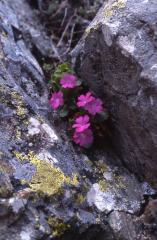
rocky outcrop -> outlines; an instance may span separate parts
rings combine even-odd
[[[40,52],[44,56],[50,53],[51,58],[54,50],[47,35],[35,11],[32,10],[25,0],[9,0],[0,2],[0,117],[0,240],[43,240],[59,239],[64,240],[85,240],[104,239],[108,240],[129,239],[153,239],[156,233],[154,229],[156,227],[155,216],[149,216],[153,221],[147,221],[144,212],[151,208],[152,215],[156,200],[149,201],[149,198],[155,198],[155,191],[145,182],[140,182],[122,166],[117,167],[114,163],[121,161],[110,148],[99,151],[91,150],[88,156],[75,149],[66,134],[65,124],[59,121],[58,117],[52,112],[48,105],[48,92],[43,72],[37,60],[31,53],[33,43],[37,49],[43,48]],[[35,41],[35,37],[39,38],[41,42]],[[149,204],[145,210],[148,200]],[[47,47],[50,48],[47,54]]]
[[[156,0],[147,1],[141,0],[137,1],[131,0],[108,0],[100,10],[93,22],[89,26],[82,40],[72,53],[73,58],[80,73],[88,84],[96,93],[104,97],[105,103],[111,113],[112,125],[112,135],[111,140],[118,155],[122,160],[125,166],[142,178],[144,177],[156,186],[157,174],[156,176],[157,167],[157,96],[157,40],[156,42],[157,30],[156,26],[157,20],[157,4]]]

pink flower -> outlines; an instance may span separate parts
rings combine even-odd
[[[72,127],[76,129],[76,132],[80,133],[87,129],[87,127],[88,129],[90,125],[89,120],[89,116],[87,115],[83,115],[85,116],[81,116],[77,118],[76,117],[75,123]]]
[[[66,75],[65,73],[63,77],[60,81],[60,85],[61,84],[63,88],[72,88],[76,87],[77,83],[76,81],[76,77],[74,75],[66,73]]]
[[[51,97],[49,102],[53,109],[57,109],[64,104],[63,93],[61,91],[53,93]]]
[[[85,131],[81,132],[75,132],[73,136],[73,139],[75,143],[83,147],[87,148],[92,144],[93,140],[93,134],[91,130],[92,129],[86,129]]]
[[[94,97],[90,94],[92,93],[88,92],[84,95],[80,95],[78,98],[77,106],[80,107],[84,107],[94,99]]]
[[[99,113],[103,111],[103,105],[102,107],[103,103],[102,100],[98,98],[94,98],[94,99],[87,104],[86,104],[84,108],[86,109],[84,110],[86,110],[92,115],[96,115],[96,113]]]

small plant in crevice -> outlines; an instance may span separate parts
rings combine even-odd
[[[108,118],[108,114],[106,109],[104,109],[103,103],[101,99],[96,97],[91,91],[84,86],[82,80],[78,79],[68,63],[63,63],[58,66],[53,75],[49,83],[52,84],[52,94],[49,100],[51,107],[58,112],[60,117],[64,118],[68,121],[70,133],[74,142],[84,148],[89,148],[92,144],[94,140],[94,136],[97,132],[99,128],[100,131],[100,125]]]

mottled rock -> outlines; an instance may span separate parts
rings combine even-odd
[[[6,198],[12,195],[13,191],[13,187],[10,180],[9,176],[3,172],[4,170],[5,169],[1,169],[0,172],[0,184],[1,182],[0,187],[0,197],[2,198]]]
[[[24,39],[15,37],[15,27],[18,32],[23,32],[23,27],[19,21],[21,17],[31,30],[31,25],[37,26],[38,22],[36,18],[27,20],[23,16],[23,12],[29,10],[32,17],[34,11],[27,5],[27,1],[8,0],[0,2],[0,80],[0,134],[1,138],[0,149],[0,176],[0,190],[3,183],[3,190],[0,196],[0,240],[39,240],[41,239],[48,240],[57,238],[61,240],[81,240],[92,240],[97,239],[115,240],[119,238],[115,235],[117,227],[109,219],[111,212],[118,211],[125,214],[127,221],[133,221],[136,214],[140,214],[141,207],[145,201],[144,194],[147,198],[151,195],[154,195],[154,190],[146,183],[141,183],[123,167],[113,165],[113,163],[120,163],[120,159],[109,149],[101,152],[97,152],[91,149],[89,156],[84,155],[74,147],[66,134],[65,124],[58,119],[58,128],[54,123],[54,114],[48,105],[48,90],[45,81],[43,72],[37,60],[32,54]],[[137,217],[139,221],[136,232],[139,232],[140,224],[142,220]],[[120,234],[124,236],[123,232],[127,230],[122,228]],[[41,38],[41,45],[45,40]],[[14,7],[19,7],[17,12]],[[93,195],[93,189],[97,191]]]
[[[73,60],[77,69],[80,68],[79,72],[84,80],[90,87],[94,91],[99,95],[104,97],[105,105],[110,111],[112,123],[112,133],[111,140],[114,146],[114,149],[128,168],[139,176],[145,178],[156,185],[157,181],[157,124],[157,67],[156,63],[157,59],[157,43],[156,38],[157,34],[157,30],[156,26],[157,18],[156,12],[157,4],[156,0],[151,0],[147,1],[141,0],[108,0],[101,9],[93,21],[87,29],[85,34],[82,40],[72,53]]]

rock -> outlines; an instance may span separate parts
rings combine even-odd
[[[154,200],[150,200],[144,211],[143,216],[144,222],[148,224],[153,224],[151,223],[157,224],[157,201],[156,199]]]
[[[32,11],[31,7],[28,3],[28,1],[21,1],[19,0],[15,2],[15,1],[8,0],[9,5],[14,9],[14,13],[16,16],[12,22],[14,35],[16,39],[20,39],[23,37],[28,48],[30,49],[40,58],[44,57],[49,58],[58,58],[59,56],[57,52],[57,50],[52,40],[47,34],[46,30],[42,24],[42,19],[41,21],[39,17],[40,13],[36,10]],[[17,21],[18,19],[18,23],[17,25]]]
[[[0,196],[2,198],[6,198],[12,195],[13,191],[13,187],[11,183],[10,179],[7,174],[5,174],[2,172],[1,171],[5,171],[2,169],[0,172]]]
[[[120,159],[110,149],[100,152],[95,151],[91,149],[89,157],[80,152],[72,144],[66,133],[65,123],[58,121],[58,127],[55,126],[54,115],[48,104],[48,91],[43,72],[37,60],[32,54],[25,41],[25,37],[18,39],[15,35],[14,30],[23,33],[23,27],[19,21],[21,18],[29,24],[28,29],[32,26],[37,26],[38,20],[31,18],[27,22],[23,17],[23,12],[29,10],[32,17],[34,11],[29,8],[27,1],[23,0],[20,2],[16,0],[0,2],[0,80],[0,136],[2,136],[0,147],[0,170],[2,178],[0,178],[0,187],[3,183],[3,192],[0,196],[0,240],[38,240],[42,239],[47,240],[59,238],[61,240],[80,240],[93,240],[96,238],[112,240],[117,240],[116,233],[117,225],[113,224],[110,218],[110,214],[116,212],[124,213],[126,220],[132,222],[137,214],[136,233],[144,231],[140,227],[142,220],[138,216],[145,201],[144,195],[148,198],[155,195],[154,190],[150,187],[148,183],[138,181],[136,177],[128,172],[123,166],[115,166],[115,162],[120,162]],[[120,236],[124,236],[126,231],[125,227],[120,229]],[[123,221],[123,214],[119,216]],[[44,41],[41,37],[41,46]],[[16,5],[19,9],[15,9]],[[152,232],[150,236],[154,236]]]
[[[105,106],[110,110],[112,124],[111,128],[112,132],[111,141],[114,146],[113,149],[121,159],[127,168],[138,175],[138,177],[145,178],[156,186],[157,181],[157,177],[156,173],[157,169],[157,86],[156,82],[157,70],[157,44],[156,40],[157,32],[156,26],[157,18],[156,12],[157,6],[156,0],[147,1],[139,0],[138,3],[134,0],[108,0],[100,10],[93,21],[87,29],[83,38],[76,48],[72,51],[72,59],[81,76],[91,89],[104,98]]]

